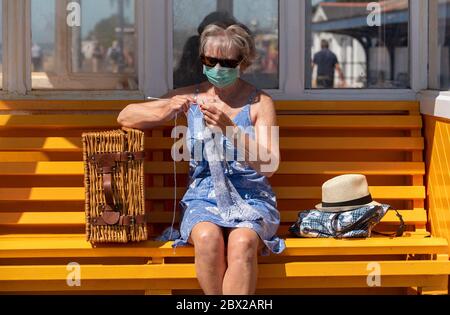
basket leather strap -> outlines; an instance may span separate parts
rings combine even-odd
[[[92,154],[89,158],[90,162],[95,163],[99,165],[109,165],[113,166],[115,162],[126,162],[136,160],[141,160],[145,159],[146,153],[145,151],[132,152],[124,151],[126,152],[104,153],[98,153]]]
[[[96,164],[103,179],[102,183],[105,196],[106,203],[103,207],[102,220],[104,224],[100,225],[114,225],[120,222],[121,218],[118,205],[114,205],[112,185],[112,173],[116,171],[116,162],[130,162],[136,160],[144,160],[146,155],[145,151],[132,152],[124,151],[126,152],[106,153],[100,153],[92,154],[89,158],[89,162]]]
[[[147,220],[147,215],[145,214],[143,215],[135,215],[137,216],[123,215],[119,216],[118,223],[117,221],[116,225],[123,226],[146,224]],[[96,225],[112,225],[105,221],[103,214],[101,217],[93,218],[91,218],[90,223],[95,226]]]

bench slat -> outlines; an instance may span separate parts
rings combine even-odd
[[[137,279],[123,280],[110,279],[106,281],[90,280],[84,281],[82,286],[69,287],[66,281],[7,281],[0,284],[0,291],[16,292],[22,292],[27,293],[31,291],[41,292],[44,290],[47,292],[88,292],[92,291],[99,292],[117,291],[117,289],[138,290],[152,294],[169,294],[176,290],[180,289],[189,291],[196,290],[195,294],[200,294],[202,292],[197,279],[192,278],[190,279],[138,280]],[[373,288],[367,287],[367,276],[354,277],[348,276],[340,276],[338,277],[328,277],[325,282],[322,277],[308,277],[303,279],[303,281],[295,277],[273,278],[259,278],[257,284],[257,294],[262,294],[271,295],[277,292],[284,292],[284,294],[292,294],[299,291],[295,289],[301,289],[300,294],[308,294],[312,292],[316,292],[316,294],[333,294],[347,292],[350,294],[360,294],[364,291],[367,294],[374,294],[374,289],[380,292],[377,288]],[[417,287],[438,288],[444,287],[443,286],[445,276],[431,275],[396,275],[392,276],[384,276],[381,286],[385,295],[387,290],[391,294],[405,294],[403,288]],[[392,292],[391,288],[396,291]]]
[[[294,128],[303,129],[313,129],[317,128],[330,129],[382,129],[399,130],[420,129],[422,126],[422,120],[420,116],[403,116],[381,115],[332,115],[328,116],[324,115],[280,115],[277,119],[277,123],[281,128],[290,129]],[[81,129],[120,128],[116,115],[0,115],[0,130],[19,128],[44,129],[44,128]],[[158,127],[170,127],[174,126],[174,122],[167,122]],[[178,120],[179,125],[186,125],[186,118],[182,117]]]
[[[333,174],[358,173],[366,175],[425,175],[425,163],[421,162],[281,162],[276,174],[281,174],[285,175],[290,174]],[[0,162],[0,175],[53,175],[57,176],[72,175],[84,175],[84,166],[83,162],[20,162],[4,163]],[[145,173],[150,174],[173,174],[173,162],[145,162]],[[178,162],[176,166],[177,168],[177,174],[188,174],[189,168],[188,162]],[[22,181],[18,177],[17,181]]]
[[[85,225],[85,213],[80,211],[81,212],[0,212],[0,226],[11,225],[15,226],[38,225]],[[426,223],[426,214],[424,210],[400,210],[406,224],[422,223]],[[170,223],[172,220],[172,213],[159,211],[154,213],[150,211],[149,214],[149,222],[154,223]],[[280,211],[281,218],[281,222],[294,223],[297,219],[298,211]],[[382,222],[398,224],[399,222],[395,212],[389,211],[382,220]],[[179,220],[179,215],[177,215],[177,223]]]
[[[280,149],[299,150],[388,150],[403,151],[424,150],[424,139],[417,137],[332,137],[280,137]],[[0,137],[0,150],[17,151],[59,151],[82,152],[82,142],[81,137]],[[145,137],[145,148],[155,150],[170,150],[173,145],[173,138],[159,138]]]
[[[3,151],[1,152],[0,153],[0,161],[5,162],[24,162],[47,161],[51,161],[55,159],[47,152],[27,152],[25,153],[22,151],[13,152],[15,151],[8,152]],[[82,159],[81,153],[80,151],[80,155],[78,160]],[[74,160],[72,157],[70,160]]]
[[[34,187],[30,188],[0,188],[0,201],[43,201],[47,202],[65,200],[78,201],[85,200],[85,191],[84,187]],[[400,200],[425,199],[425,186],[371,186],[370,189],[373,198],[378,199]],[[275,186],[273,189],[278,199],[321,199],[321,187],[281,187]],[[170,187],[151,187],[146,189],[146,199],[153,200],[168,200],[173,199],[174,193],[174,188]],[[177,198],[182,198],[187,187],[177,187]]]
[[[333,110],[340,111],[358,110],[369,111],[419,111],[419,102],[415,101],[357,101],[347,100],[349,101],[275,101],[276,110],[312,110],[329,111]],[[75,110],[90,111],[106,110],[119,111],[126,107],[128,104],[135,103],[146,102],[142,100],[52,100],[0,100],[0,110],[56,110],[60,111],[67,110],[77,111]]]
[[[135,279],[192,279],[196,278],[195,268],[194,264],[149,264],[145,265],[117,265],[113,266],[103,265],[82,265],[83,280],[105,280],[114,279],[118,280]],[[368,277],[367,262],[351,262],[296,262],[277,264],[263,264],[259,265],[260,270],[258,274],[260,278],[320,277],[357,276]],[[45,280],[49,281],[58,280],[66,282],[68,271],[66,265],[38,266],[0,266],[0,284],[6,281]],[[418,275],[444,275],[450,273],[450,261],[410,261],[387,261],[379,262],[384,277],[399,275],[411,276]]]
[[[346,111],[399,111],[418,112],[420,109],[420,103],[416,101],[357,101],[347,100],[349,101],[302,101],[280,100],[275,102],[276,110],[281,111],[335,111],[339,112]]]
[[[85,233],[71,236],[54,234],[50,237],[45,237],[38,234],[25,235],[0,236],[0,258],[27,258],[50,257],[65,257],[69,256],[78,257],[194,257],[194,250],[193,246],[177,247],[175,253],[171,246],[173,242],[162,242],[148,241],[128,244],[124,246],[119,244],[99,244],[94,249],[92,244],[86,241]],[[421,238],[401,237],[397,238],[371,237],[373,238],[351,240],[291,238],[286,239],[286,250],[279,256],[308,256],[321,255],[325,256],[340,255],[374,255],[415,254],[447,254],[448,244],[444,238]]]

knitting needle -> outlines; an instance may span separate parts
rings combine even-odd
[[[149,100],[169,100],[171,99],[165,98],[160,98],[154,97],[148,96],[150,97],[145,97]]]
[[[166,98],[160,98],[148,96],[149,97],[145,97],[149,100],[170,100],[172,99]],[[189,106],[189,109],[192,113],[192,110]],[[197,97],[194,98],[197,100]],[[204,105],[204,100],[203,103]]]

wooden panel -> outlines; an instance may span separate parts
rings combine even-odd
[[[340,129],[419,129],[422,127],[422,121],[420,116],[409,116],[375,115],[371,116],[365,115],[334,116],[314,115],[287,115],[278,117],[277,121],[280,127],[287,128],[307,129],[322,128],[331,129],[335,128]],[[22,128],[68,128],[84,129],[113,128],[119,128],[116,115],[11,115],[0,115],[0,130]],[[186,125],[186,118],[182,116],[179,120],[179,125]],[[168,122],[160,125],[165,127],[169,127],[173,126],[173,122]]]
[[[0,110],[56,110],[60,111],[64,110],[77,111],[87,111],[110,110],[121,110],[131,103],[138,103],[144,101],[134,100],[102,100],[98,101],[88,100],[0,100]]]
[[[117,266],[97,265],[82,265],[83,275],[83,280],[89,280],[128,279],[132,280],[147,279],[196,279],[195,266],[191,264],[166,264],[150,265],[121,265]],[[260,264],[259,278],[281,278],[316,277],[361,276],[365,278],[368,277],[367,262],[298,262],[282,264]],[[411,276],[418,275],[445,275],[450,273],[450,261],[415,261],[387,261],[379,262],[384,277],[399,275]],[[67,265],[59,266],[0,266],[0,284],[6,281],[43,280],[62,280],[66,283],[67,275]]]
[[[126,280],[120,280],[112,279],[107,281],[89,280],[84,281],[82,286],[68,287],[66,281],[61,280],[55,281],[5,281],[0,283],[0,291],[16,292],[45,291],[71,292],[69,293],[104,290],[117,290],[117,288],[126,288],[129,290],[146,290],[150,287],[154,290],[176,290],[180,289],[187,290],[201,290],[197,279],[191,278],[192,279],[148,280],[140,280],[136,279]],[[266,278],[258,279],[257,289],[270,289],[270,295],[274,294],[274,289],[280,289],[292,291],[292,289],[302,288],[308,290],[316,288],[333,288],[334,294],[343,294],[341,288],[354,288],[367,290],[367,276],[354,277],[337,276],[339,277],[328,277],[326,282],[322,277],[304,277],[300,280],[298,277],[288,278]],[[438,275],[396,275],[383,277],[381,288],[422,287],[441,286],[445,281],[445,277]],[[379,287],[370,288],[376,292],[379,291]]]
[[[332,174],[357,173],[368,175],[425,175],[425,164],[421,162],[420,163],[406,162],[361,162],[357,163],[353,162],[281,162],[276,174]],[[84,175],[83,162],[79,162],[16,162],[4,163],[0,162],[0,175],[53,175],[57,176],[72,175]],[[150,174],[173,174],[173,162],[155,162],[145,162],[145,173]],[[177,174],[188,174],[189,162],[176,162]]]
[[[424,138],[410,137],[320,137],[320,142],[317,137],[280,137],[280,149],[285,150],[382,150],[407,151],[417,150],[419,151],[424,149]],[[17,151],[59,151],[82,152],[82,147],[81,137],[0,137],[0,150]],[[169,137],[145,137],[145,148],[148,150],[170,150],[173,145],[173,139]]]
[[[350,100],[346,101],[276,101],[276,109],[280,111],[282,110],[291,111],[365,111],[369,112],[374,111],[398,111],[419,112],[419,102],[411,101],[355,101]]]
[[[427,204],[429,215],[430,228],[433,234],[445,238],[450,241],[450,120],[435,118],[437,117],[425,116],[426,157],[427,163]]]
[[[85,212],[2,212],[0,214],[0,226],[9,225],[16,225],[20,226],[31,225],[79,225],[81,226],[85,224]],[[423,210],[401,210],[400,212],[406,224],[419,223],[426,223],[426,216]],[[159,223],[166,223],[168,224],[172,222],[172,213],[161,211],[149,211],[149,222],[156,224]],[[298,211],[280,211],[281,217],[281,222],[295,222],[298,215]],[[399,222],[395,212],[389,211],[382,220],[381,222],[398,224]],[[176,218],[176,222],[179,222],[179,218]]]
[[[0,201],[14,200],[47,201],[70,200],[74,201],[81,200],[85,200],[84,187],[34,187],[30,188],[0,188]],[[369,186],[372,196],[376,199],[396,199],[400,200],[409,199],[425,199],[425,188],[420,186]],[[273,187],[274,191],[278,199],[321,199],[321,187]],[[174,195],[174,188],[170,187],[151,187],[146,189],[146,199],[155,200],[173,199]],[[177,187],[177,199],[183,196],[186,189],[185,187]]]
[[[0,258],[17,258],[60,257],[78,257],[194,257],[194,246],[177,247],[175,252],[172,247],[173,242],[161,242],[149,241],[129,244],[125,246],[118,244],[99,244],[94,248],[92,244],[87,242],[84,234],[72,235],[61,235],[55,234],[47,236],[38,234],[30,235],[14,235],[0,236]],[[375,238],[347,240],[327,239],[308,239],[286,238],[286,251],[276,256],[299,256],[368,255],[418,254],[446,254],[447,248],[447,240],[440,238],[427,238],[417,239],[409,237],[399,238]]]
[[[356,101],[349,100],[345,101],[275,101],[276,110],[296,110],[345,111],[402,111],[419,112],[419,102],[413,101]],[[87,111],[110,110],[120,111],[129,104],[143,102],[138,100],[101,100],[99,101],[87,100],[0,100],[0,110],[56,110]]]

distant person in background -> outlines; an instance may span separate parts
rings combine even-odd
[[[102,64],[104,56],[104,48],[97,42],[96,41],[92,57],[92,68],[93,72],[97,73],[98,72],[102,69]]]
[[[43,53],[42,49],[38,44],[34,43],[33,44],[31,50],[32,59],[33,69],[34,72],[41,72],[43,68]]]
[[[314,70],[314,66],[317,65],[317,88],[334,88],[334,83],[335,69],[338,73],[340,78],[341,84],[340,88],[345,86],[345,80],[344,75],[338,61],[337,57],[329,48],[329,44],[327,40],[321,40],[321,50],[314,55],[312,65],[312,71]]]
[[[123,64],[124,58],[121,49],[117,40],[113,41],[112,45],[108,50],[107,54],[107,58],[110,60],[112,67],[112,72],[115,73],[121,72],[121,68]]]

